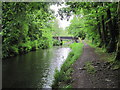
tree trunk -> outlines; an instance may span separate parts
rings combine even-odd
[[[101,30],[101,26],[99,21],[99,17],[97,15],[97,19],[98,25],[97,23],[98,29],[99,37],[101,41],[100,42],[99,48],[100,47],[101,47],[103,43],[103,40]],[[97,14],[97,11],[96,12]]]
[[[107,11],[107,16],[109,21],[108,22],[108,26],[110,34],[110,39],[108,49],[107,51],[110,53],[115,51],[116,45],[115,38],[115,34],[112,21],[111,18],[111,12],[109,7]]]
[[[102,15],[101,19],[102,17],[102,36],[103,42],[106,47],[107,44],[107,40],[106,42],[107,35],[105,29],[105,24],[104,19],[104,15]]]
[[[118,7],[118,27],[119,33],[117,46],[116,52],[117,50],[116,57],[115,59],[119,61],[120,61],[120,2],[119,0]]]
[[[118,23],[118,15],[116,15],[113,19],[113,25],[115,36],[115,40],[118,39],[119,34]]]

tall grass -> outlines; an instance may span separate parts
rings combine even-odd
[[[79,58],[81,54],[83,49],[81,48],[83,48],[83,44],[81,43],[74,43],[70,45],[70,47],[72,50],[69,54],[66,60],[62,66],[60,71],[56,70],[54,77],[55,80],[53,81],[52,88],[73,88],[71,86],[71,82],[72,80],[71,75],[73,71],[72,66],[71,68],[72,64],[74,64],[75,61]]]

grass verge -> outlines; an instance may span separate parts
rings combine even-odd
[[[52,88],[72,88],[71,84],[72,80],[71,75],[73,71],[72,67],[71,67],[74,62],[79,58],[83,50],[83,44],[81,43],[74,43],[70,45],[70,47],[72,50],[69,54],[66,60],[62,66],[60,71],[56,70],[54,77],[54,82],[53,80]]]

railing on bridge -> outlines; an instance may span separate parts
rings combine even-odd
[[[53,39],[62,40],[66,40],[64,39],[73,40],[78,39],[78,37],[74,37],[62,36],[56,36],[52,38],[55,38]]]
[[[53,39],[56,39],[60,41],[65,40],[75,40],[73,41],[78,42],[78,37],[74,37],[66,36],[54,36]]]

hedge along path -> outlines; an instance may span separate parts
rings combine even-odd
[[[83,53],[77,61],[73,64],[73,68],[74,70],[72,76],[73,81],[72,83],[72,87],[75,88],[115,88],[119,87],[118,82],[120,82],[120,80],[118,76],[119,76],[119,71],[117,70],[113,70],[109,68],[109,63],[104,61],[103,61],[101,57],[105,57],[103,56],[101,56],[96,53],[94,48],[92,48],[85,43],[84,42],[83,40],[84,45],[83,49]],[[92,68],[93,66],[95,70],[93,70],[97,72],[91,74],[86,70],[85,66],[87,62],[90,62],[92,66]]]

